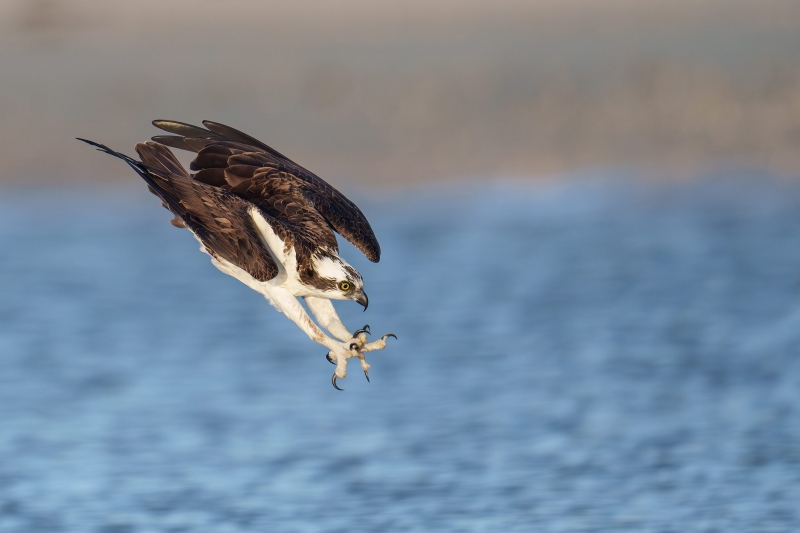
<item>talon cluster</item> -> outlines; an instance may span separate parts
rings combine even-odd
[[[383,350],[386,346],[386,339],[390,337],[397,339],[396,335],[392,333],[385,334],[378,340],[367,343],[367,335],[371,334],[369,325],[365,325],[364,327],[354,332],[352,336],[352,340],[348,347],[348,351],[343,362],[341,376],[339,370],[340,366],[337,356],[332,357],[333,352],[329,352],[325,355],[328,362],[337,366],[337,370],[332,377],[332,386],[338,390],[344,390],[337,385],[337,378],[346,376],[346,359],[357,357],[360,361],[362,369],[368,382],[370,382],[369,373],[370,365],[367,363],[363,352],[378,350]]]

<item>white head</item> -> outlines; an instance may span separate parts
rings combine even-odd
[[[306,282],[314,286],[319,292],[319,297],[342,300],[352,300],[358,302],[366,309],[368,305],[368,299],[363,290],[363,280],[360,274],[351,266],[336,256],[323,255],[313,257],[311,262],[315,275]]]

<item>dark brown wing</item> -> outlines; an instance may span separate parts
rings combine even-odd
[[[194,178],[210,185],[231,190],[245,199],[265,209],[272,203],[262,195],[271,191],[271,187],[265,187],[259,180],[282,177],[290,181],[308,202],[331,227],[360,250],[370,261],[377,262],[380,258],[380,247],[370,225],[358,207],[332,186],[320,178],[265,144],[244,133],[224,125],[209,121],[202,121],[208,129],[173,121],[158,120],[153,122],[154,126],[176,135],[152,137],[155,142],[198,153],[190,168],[196,172]],[[250,185],[241,188],[242,181],[252,181]],[[268,173],[258,172],[262,167],[270,169]]]
[[[152,142],[138,144],[135,149],[142,159],[141,162],[110,149],[103,145],[81,139],[107,153],[124,160],[147,182],[152,192],[159,196],[168,209],[200,239],[204,246],[212,256],[224,259],[246,271],[258,281],[267,281],[277,276],[279,270],[254,223],[250,211],[254,206],[237,196],[222,189],[193,180],[167,148]],[[264,218],[273,223],[269,216]]]
[[[240,180],[231,188],[231,192],[243,198],[255,198],[260,208],[280,222],[288,226],[294,237],[295,244],[301,243],[315,247],[328,249],[334,252],[339,252],[335,235],[326,221],[304,195],[299,180],[293,176],[270,167],[258,167],[251,179]],[[314,249],[308,249],[309,254]]]

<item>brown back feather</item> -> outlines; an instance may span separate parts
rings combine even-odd
[[[275,277],[279,270],[252,219],[249,211],[255,207],[239,197],[220,188],[192,179],[170,151],[164,146],[154,142],[136,144],[136,150],[147,167],[150,187],[162,199],[166,206],[177,218],[175,225],[185,224],[198,237],[212,256],[224,259],[241,268],[260,281],[266,281]],[[269,222],[277,224],[268,214],[262,213]]]

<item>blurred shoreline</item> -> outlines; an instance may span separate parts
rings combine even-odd
[[[148,123],[156,117],[196,122],[206,118],[230,124],[262,139],[332,182],[392,186],[433,181],[559,176],[599,168],[632,168],[651,178],[687,178],[717,167],[758,168],[793,177],[800,173],[800,3],[779,0],[729,3],[716,0],[636,3],[631,1],[503,2],[490,6],[475,2],[413,2],[398,6],[378,6],[359,0],[294,5],[289,3],[178,1],[166,5],[149,0],[126,6],[87,1],[36,0],[7,2],[0,9],[0,70],[3,88],[0,108],[0,184],[122,182],[130,178],[115,162],[98,157],[72,139],[78,135],[95,139],[130,153],[135,143],[157,133]]]

